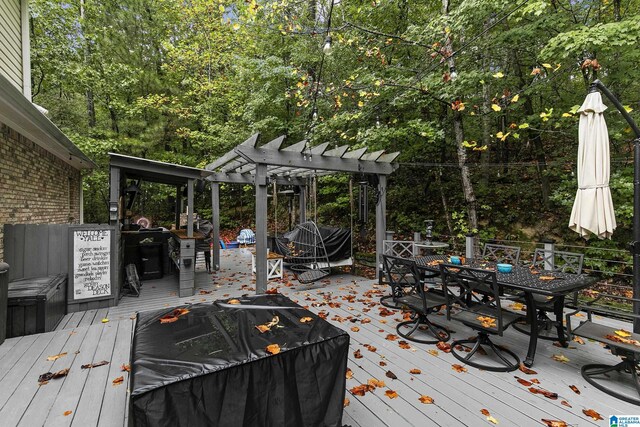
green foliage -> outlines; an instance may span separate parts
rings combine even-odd
[[[49,108],[52,118],[100,167],[84,179],[86,221],[105,221],[108,190],[107,153],[111,151],[199,167],[204,166],[258,130],[264,142],[286,133],[289,143],[304,140],[393,152],[400,151],[401,168],[391,176],[387,194],[388,228],[404,234],[423,229],[425,218],[436,219],[436,233],[455,236],[468,233],[468,207],[462,189],[459,161],[465,154],[478,207],[479,233],[484,237],[521,236],[530,239],[553,236],[570,242],[577,238],[566,227],[575,191],[576,106],[582,104],[589,81],[598,76],[632,109],[632,117],[638,119],[640,80],[638,74],[640,27],[639,0],[585,0],[574,2],[531,0],[516,10],[516,3],[505,0],[452,0],[448,18],[443,15],[440,2],[358,0],[335,2],[331,24],[332,54],[323,56],[329,1],[295,2],[288,0],[229,2],[218,0],[172,1],[103,0],[66,2],[39,0],[31,1],[34,102]],[[344,226],[350,223],[349,176],[319,178],[316,206],[319,222]],[[628,242],[632,211],[630,167],[613,167],[611,184],[619,227],[610,246],[621,248]],[[234,228],[253,220],[254,197],[252,187],[222,186],[222,227]],[[168,199],[174,190],[148,186],[137,212],[170,223],[173,219]],[[615,166],[629,157],[630,129],[611,107],[607,114]],[[283,200],[269,210],[270,219],[287,225],[288,204]],[[458,149],[454,135],[453,114],[460,116],[464,142]],[[197,197],[198,212],[209,215],[206,193]],[[452,79],[449,63],[452,54],[458,78]],[[314,105],[318,113],[317,122],[312,119]],[[453,51],[444,48],[450,38]]]

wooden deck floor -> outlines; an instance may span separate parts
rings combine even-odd
[[[493,373],[472,368],[460,373],[451,368],[456,359],[432,345],[410,344],[409,348],[401,348],[398,340],[386,340],[387,335],[396,333],[395,326],[401,314],[382,316],[377,303],[381,289],[372,281],[348,275],[335,275],[330,279],[310,285],[274,283],[282,293],[315,311],[327,313],[327,320],[348,331],[351,337],[350,366],[354,376],[346,381],[348,390],[373,378],[384,381],[386,386],[358,397],[347,392],[349,403],[345,409],[343,423],[355,427],[428,425],[459,426],[492,425],[481,412],[486,408],[500,425],[534,426],[543,425],[541,419],[562,420],[571,425],[608,425],[608,415],[637,414],[640,408],[610,397],[587,384],[580,375],[580,365],[595,362],[614,363],[618,360],[597,343],[572,344],[570,349],[555,348],[551,342],[539,342],[534,376],[521,373]],[[211,276],[203,271],[197,274],[197,289],[195,297],[177,298],[177,279],[170,277],[143,284],[140,297],[124,297],[116,308],[67,315],[55,332],[10,339],[0,346],[0,426],[79,425],[126,426],[127,372],[121,372],[120,365],[128,363],[133,320],[136,311],[159,309],[187,303],[200,303],[254,292],[250,271],[250,257],[245,249],[223,251],[223,270]],[[511,329],[498,342],[523,355],[526,350],[527,337]],[[531,392],[514,377],[540,380],[537,386],[559,394],[558,399],[552,400]],[[68,376],[39,387],[37,381],[40,374],[70,367]],[[457,332],[454,337],[470,337],[473,333],[456,323],[448,325],[444,317],[437,319]],[[593,409],[603,416],[604,421],[595,421],[583,413],[583,409]],[[80,365],[108,360],[109,365],[83,370]],[[561,354],[568,358],[566,364],[553,360],[551,356]],[[419,399],[423,395],[433,398],[433,404],[422,404]],[[45,358],[63,352],[68,354],[52,362]],[[385,395],[386,390],[394,390],[398,396],[392,400]],[[114,386],[112,380],[122,375],[125,383]],[[569,388],[574,384],[580,391],[579,396]],[[419,369],[421,374],[410,374],[411,369]],[[360,350],[361,358],[354,357],[355,350]],[[388,378],[389,371],[398,379]]]

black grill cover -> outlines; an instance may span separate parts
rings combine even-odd
[[[161,323],[160,319],[174,310],[170,309],[138,314],[132,350],[130,424],[139,426],[340,426],[345,394],[345,377],[349,345],[349,335],[279,294],[241,298],[241,306],[218,303],[180,306],[190,311],[171,323]],[[271,321],[276,315],[280,323],[267,332],[261,334],[254,326]],[[275,355],[267,354],[266,346],[277,343],[282,351]],[[312,322],[300,322],[301,317],[312,317]]]
[[[345,260],[351,258],[351,230],[346,228],[329,227],[318,225],[318,230],[323,240],[329,261],[334,262]],[[307,229],[296,226],[294,229],[286,233],[281,237],[276,238],[274,252],[278,253],[286,257],[290,257],[290,251],[288,247],[289,242],[306,241],[313,241],[313,234]]]

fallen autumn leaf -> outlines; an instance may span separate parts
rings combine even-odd
[[[65,352],[52,356],[47,357],[46,361],[54,361],[58,359],[67,355],[67,352]]]
[[[421,397],[420,395],[419,401],[424,404],[433,404],[434,402],[433,398],[430,398],[432,397],[426,395],[422,395]]]

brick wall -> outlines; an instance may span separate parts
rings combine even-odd
[[[81,178],[80,171],[72,167],[4,124],[0,122],[0,260],[3,260],[3,224],[30,223],[34,224],[51,223],[78,223],[80,215],[80,193]]]

